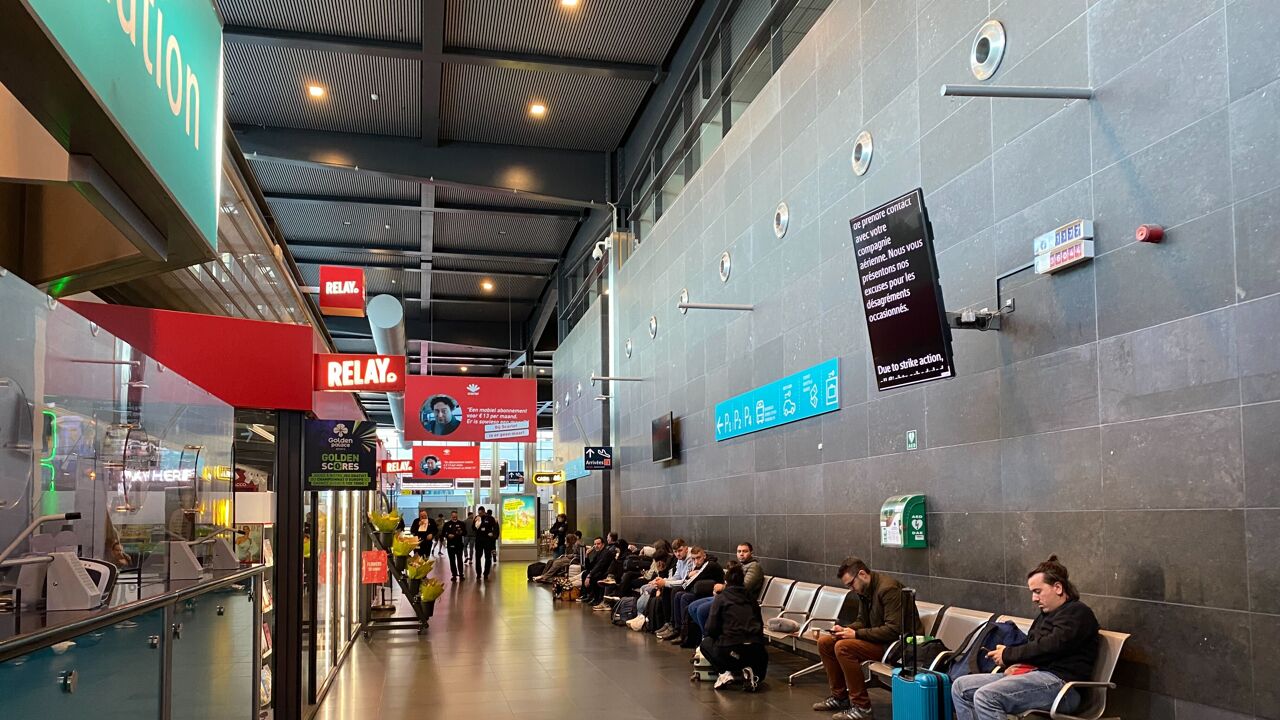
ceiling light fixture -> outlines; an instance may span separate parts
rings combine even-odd
[[[464,372],[468,372],[468,366],[460,366],[460,371],[466,373]]]
[[[547,108],[545,104],[536,102],[530,104],[529,109],[530,114],[535,117],[541,117],[545,116],[547,112]]]
[[[493,290],[494,286],[493,282],[489,280],[484,280],[481,284],[482,289],[488,292]]]
[[[343,225],[346,226],[351,226],[353,222],[349,221],[343,221]]]
[[[378,101],[380,96],[376,93],[370,93],[370,99],[373,101]]]
[[[310,84],[308,87],[308,92],[311,97],[315,99],[323,98],[327,93],[326,89],[322,86],[317,84]]]
[[[560,4],[564,7],[576,7],[578,4],[578,0],[560,0]]]
[[[389,230],[391,229],[391,225],[389,224],[385,224],[384,227],[384,229]]]

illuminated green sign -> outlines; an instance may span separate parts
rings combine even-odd
[[[100,103],[212,247],[216,247],[218,201],[223,139],[223,88],[222,27],[210,0],[23,0]]]

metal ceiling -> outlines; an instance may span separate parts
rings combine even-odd
[[[356,55],[289,47],[256,45],[227,41],[225,47],[226,116],[231,123],[414,137],[420,132],[419,63],[411,60],[365,55]],[[309,97],[308,88],[312,83],[325,89],[325,96],[317,100]],[[378,101],[371,100],[371,94],[378,94]]]
[[[474,65],[447,65],[444,70],[441,110],[441,130],[444,136],[452,140],[608,151],[617,147],[651,84],[645,81],[596,76],[542,73]],[[549,108],[545,118],[531,120],[526,107],[535,100]],[[477,93],[475,88],[486,88],[487,92]]]
[[[337,4],[321,0],[214,0],[225,22],[226,113],[238,136],[286,132],[311,134],[249,155],[249,163],[306,286],[317,286],[320,264],[363,266],[369,294],[387,293],[404,299],[409,338],[495,348],[491,372],[503,372],[516,351],[532,358],[557,297],[557,266],[584,227],[607,228],[607,154],[617,148],[664,72],[678,38],[701,4],[692,0],[582,0],[572,9],[551,0],[352,0]],[[340,349],[371,351],[366,327],[343,318],[326,321]],[[533,101],[547,105],[546,116],[533,119],[527,110]],[[326,89],[318,100],[307,93],[312,83]],[[434,372],[460,372],[443,364],[430,366]]]

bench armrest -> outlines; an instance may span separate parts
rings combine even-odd
[[[953,651],[944,651],[935,657],[933,661],[928,667],[929,670],[937,670],[940,666],[944,667],[949,663],[951,658],[956,653]]]
[[[885,664],[891,664],[888,658],[901,643],[901,639],[893,641],[887,648],[880,661]]]
[[[1076,720],[1075,716],[1058,713],[1059,707],[1071,690],[1076,689],[1099,689],[1102,693],[1105,707],[1105,692],[1109,689],[1115,689],[1115,684],[1110,682],[1082,681],[1066,682],[1055,698],[1050,710],[1050,716],[1052,720]]]
[[[803,635],[810,630],[815,628],[816,624],[827,624],[824,629],[828,629],[835,624],[836,620],[835,618],[827,618],[811,617],[803,623],[799,631],[799,634]]]
[[[760,607],[762,611],[762,616],[764,610],[769,609],[774,609],[780,612],[782,611],[783,607],[782,605],[766,604],[761,604]]]
[[[784,611],[779,613],[778,617],[797,616],[792,619],[799,619],[797,620],[802,623],[808,620],[808,614],[801,611]]]

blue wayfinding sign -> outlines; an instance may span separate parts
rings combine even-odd
[[[715,440],[720,441],[752,433],[838,410],[840,403],[838,357],[718,403],[715,408]]]
[[[565,480],[573,480],[589,476],[590,474],[585,468],[585,457],[579,457],[566,462],[563,470]]]

